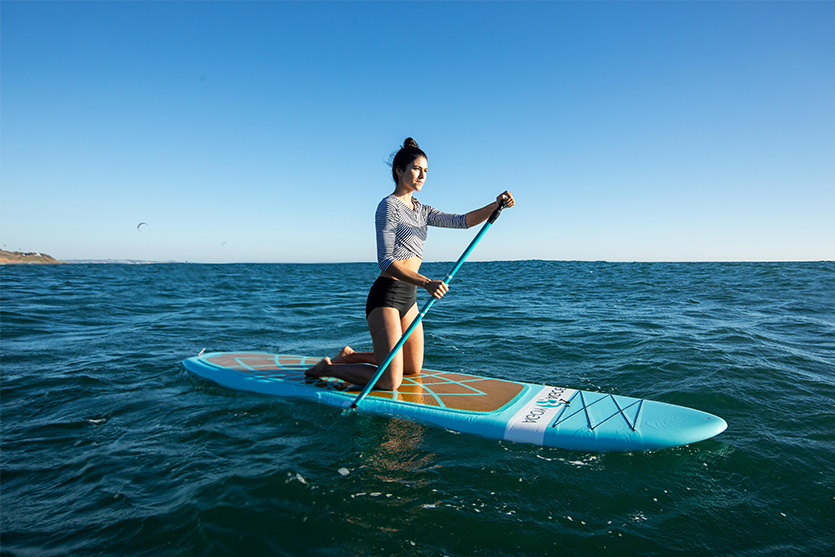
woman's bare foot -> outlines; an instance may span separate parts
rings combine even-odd
[[[332,363],[348,363],[349,358],[356,352],[349,346],[346,346],[333,358]]]
[[[328,367],[332,365],[332,361],[329,357],[325,357],[312,367],[305,371],[305,375],[311,377],[320,377],[324,375]]]

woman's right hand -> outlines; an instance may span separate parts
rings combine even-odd
[[[449,288],[447,284],[440,280],[431,280],[423,286],[430,295],[437,299],[440,299],[448,292]]]

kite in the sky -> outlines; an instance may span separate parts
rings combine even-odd
[[[146,222],[142,222],[138,224],[136,228],[137,228],[137,231],[141,232],[141,231],[140,227],[144,225],[147,226],[147,224]]]

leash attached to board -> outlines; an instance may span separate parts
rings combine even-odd
[[[349,410],[355,410],[373,388],[376,383],[380,378],[396,355],[401,349],[418,324],[422,321],[428,311],[437,299],[431,296],[424,305],[417,316],[385,359],[379,366],[376,373],[350,406]],[[491,215],[448,274],[443,280],[447,286],[481,238],[497,219],[505,205],[504,201]]]

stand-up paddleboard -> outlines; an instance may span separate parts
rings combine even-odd
[[[423,370],[419,375],[405,376],[401,387],[395,391],[372,390],[359,410],[373,413],[415,419],[460,432],[477,434],[487,437],[583,451],[627,451],[661,449],[697,442],[713,437],[726,429],[727,423],[719,417],[697,410],[659,402],[608,394],[532,384],[457,373]],[[240,353],[209,353],[186,359],[183,364],[189,371],[228,388],[279,396],[307,398],[348,409],[362,388],[334,378],[307,378],[303,372],[321,359],[311,357],[244,352]]]

